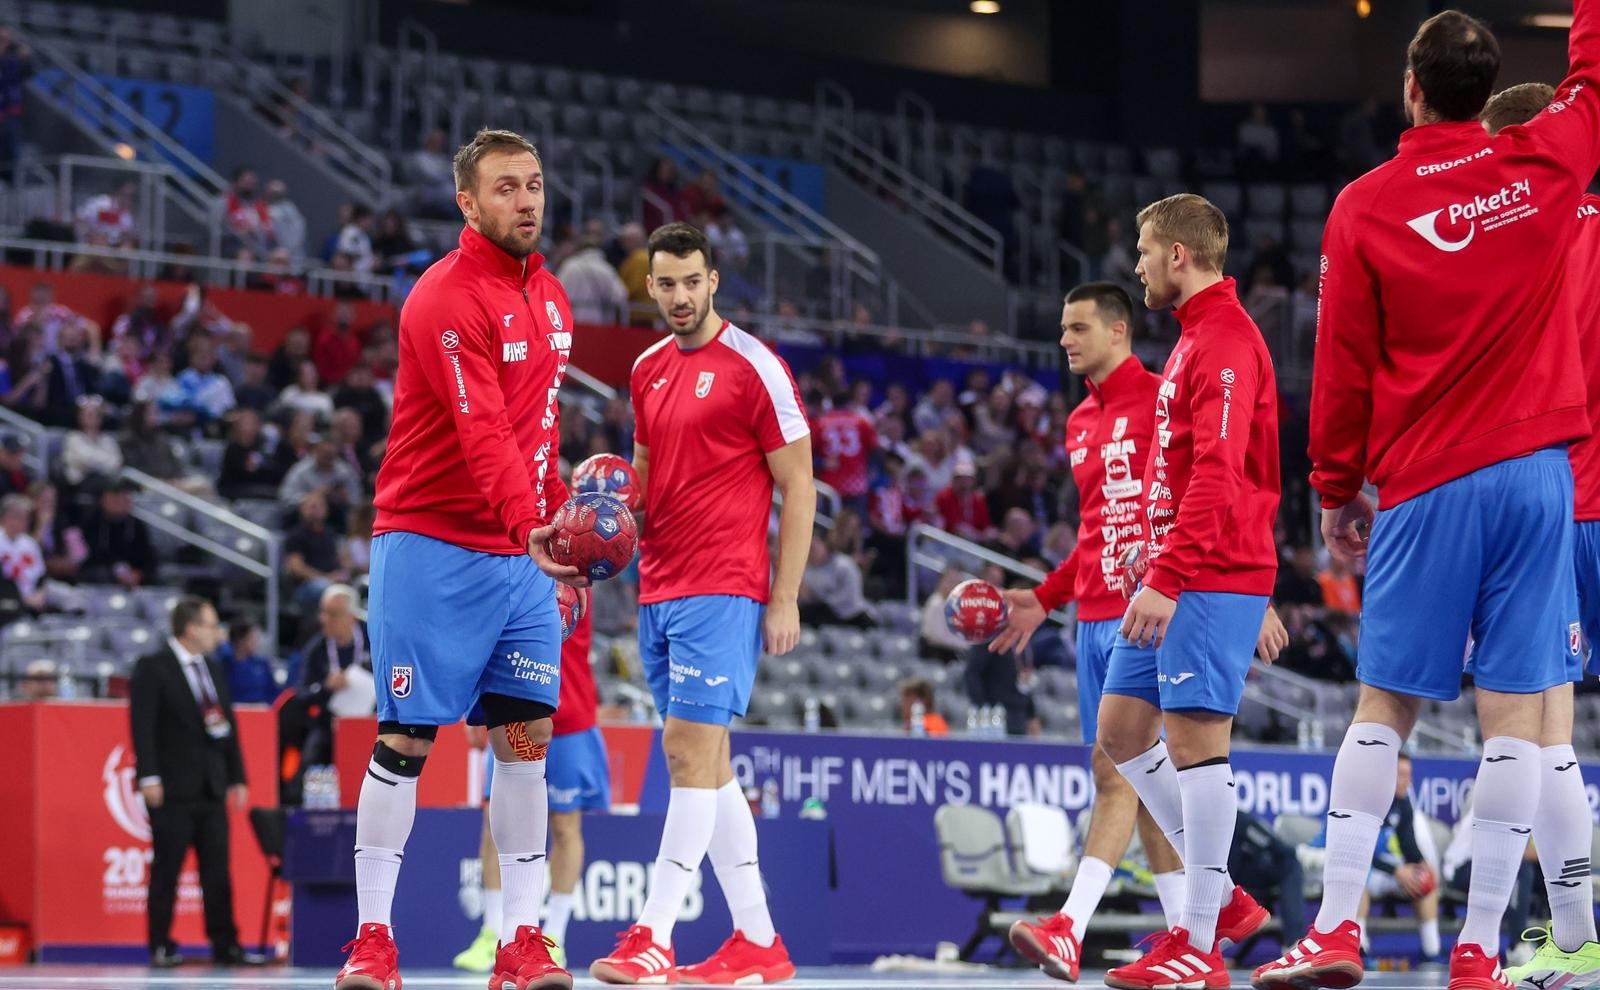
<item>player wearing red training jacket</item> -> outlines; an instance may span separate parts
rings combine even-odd
[[[500,784],[490,818],[506,893],[500,943],[490,983],[495,986],[571,988],[571,977],[553,962],[537,923],[544,887],[547,798],[544,762],[559,692],[561,640],[554,579],[583,584],[575,568],[555,566],[544,549],[557,493],[558,395],[570,352],[572,319],[566,295],[536,252],[545,206],[543,169],[534,146],[512,131],[481,131],[455,155],[457,202],[466,221],[458,247],[421,276],[400,313],[400,357],[388,451],[378,476],[369,604],[380,733],[359,799],[355,856],[360,927],[336,981],[337,990],[394,990],[400,979],[389,920],[394,888],[415,811],[417,782],[438,725],[455,723],[477,703],[486,717]]]
[[[1183,331],[1168,360],[1156,399],[1154,434],[1146,470],[1147,532],[1141,561],[1142,587],[1134,589],[1109,663],[1099,717],[1098,741],[1170,840],[1181,834],[1186,883],[1182,920],[1140,960],[1107,973],[1107,984],[1132,990],[1174,985],[1225,988],[1230,980],[1216,943],[1222,920],[1239,908],[1227,866],[1236,817],[1229,749],[1232,722],[1264,622],[1278,564],[1272,530],[1280,499],[1275,371],[1261,334],[1237,298],[1235,283],[1222,275],[1229,235],[1223,213],[1200,196],[1183,194],[1156,202],[1139,212],[1138,267],[1149,309],[1173,306]],[[1252,928],[1266,916],[1256,905]]]
[[[1079,285],[1065,296],[1060,339],[1071,371],[1084,375],[1089,394],[1066,419],[1064,443],[1079,495],[1080,527],[1074,552],[1037,588],[1005,591],[1011,614],[1006,629],[990,644],[991,651],[1021,650],[1051,611],[1076,599],[1078,694],[1084,741],[1093,745],[1106,670],[1126,605],[1119,559],[1125,550],[1142,542],[1144,535],[1144,472],[1155,427],[1155,403],[1162,378],[1147,371],[1131,350],[1132,300],[1113,282]],[[1062,909],[1050,918],[1013,923],[1009,938],[1018,951],[1057,979],[1077,980],[1083,933],[1128,845],[1136,821],[1170,928],[1179,924],[1184,876],[1179,855],[1138,802],[1137,795],[1098,745],[1091,755],[1096,791],[1084,856]],[[1226,937],[1242,940],[1241,923],[1263,922],[1266,914],[1240,889],[1233,917],[1218,918]]]
[[[1524,990],[1563,985],[1586,986],[1600,978],[1600,954],[1590,891],[1576,875],[1588,869],[1591,841],[1590,810],[1572,742],[1572,687],[1570,683],[1547,691],[1540,734],[1541,760],[1539,810],[1535,813],[1532,837],[1543,872],[1553,922],[1526,964],[1505,969],[1505,977]],[[1591,644],[1600,641],[1600,443],[1593,437],[1570,445],[1568,455],[1574,479],[1574,561],[1578,609],[1584,638]],[[1568,289],[1578,323],[1579,346],[1588,390],[1588,416],[1591,424],[1600,422],[1600,258],[1600,197],[1585,193],[1578,206],[1576,239],[1568,258]],[[1556,94],[1553,86],[1531,83],[1511,87],[1491,98],[1480,118],[1491,137],[1505,128],[1528,123],[1547,109]],[[1574,655],[1564,643],[1561,652],[1570,682],[1583,680],[1585,660],[1582,650]]]
[[[1393,794],[1397,756],[1424,700],[1457,698],[1469,631],[1483,750],[1474,803],[1472,883],[1467,916],[1450,960],[1451,990],[1491,990],[1508,985],[1498,965],[1500,924],[1534,820],[1545,815],[1540,774],[1542,730],[1571,721],[1560,710],[1570,656],[1579,651],[1572,559],[1573,481],[1563,443],[1587,436],[1586,398],[1567,271],[1580,197],[1600,158],[1600,11],[1593,0],[1577,0],[1569,42],[1571,72],[1547,114],[1487,138],[1477,120],[1499,72],[1499,45],[1485,24],[1451,10],[1425,21],[1408,47],[1404,92],[1411,129],[1402,135],[1396,158],[1351,183],[1338,197],[1325,229],[1311,417],[1312,483],[1323,499],[1323,538],[1336,555],[1367,559],[1355,717],[1339,751],[1330,795],[1323,905],[1309,935],[1285,956],[1257,970],[1256,983],[1349,987],[1363,972],[1356,915],[1378,833]],[[1365,479],[1378,486],[1379,513],[1361,490]],[[1371,520],[1370,542],[1358,528]]]
[[[611,954],[591,965],[591,974],[606,983],[769,983],[790,978],[795,970],[770,918],[759,869],[754,821],[730,762],[728,724],[746,710],[762,645],[774,656],[791,651],[799,636],[798,592],[811,541],[815,502],[809,429],[796,386],[786,364],[760,341],[718,317],[713,305],[718,279],[711,247],[701,230],[678,222],[655,230],[648,241],[650,291],[673,335],[642,353],[629,382],[636,424],[634,464],[644,489],[645,524],[640,545],[639,653],[664,724],[662,739],[671,777],[671,794],[651,887],[641,915]],[[676,968],[670,937],[687,892],[708,853],[733,919],[734,935],[703,963]],[[775,566],[769,563],[767,535],[774,485],[783,495]]]

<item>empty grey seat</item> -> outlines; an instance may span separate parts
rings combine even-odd
[[[855,663],[833,659],[815,664],[812,669],[813,682],[822,687],[841,688],[853,690],[858,687],[860,680]]]
[[[619,77],[612,80],[612,101],[616,106],[625,110],[631,110],[639,107],[643,104],[646,92],[645,85],[641,80],[629,77]]]
[[[1328,211],[1328,189],[1321,184],[1305,183],[1295,185],[1290,192],[1291,209],[1294,216],[1309,219],[1323,219]]]
[[[546,68],[543,73],[544,93],[555,101],[566,101],[572,98],[575,88],[575,77],[570,71],[559,68]]]
[[[859,630],[847,627],[824,627],[821,631],[821,639],[831,655],[849,658],[864,658],[869,653],[866,635]]]
[[[137,619],[143,617],[143,606],[139,599],[129,592],[116,586],[85,586],[81,589],[85,595],[88,616],[92,618],[109,617],[122,617],[132,619]]]
[[[1145,150],[1145,160],[1146,170],[1153,176],[1161,178],[1175,178],[1181,176],[1182,166],[1181,156],[1177,150],[1168,148],[1154,148]]]
[[[1246,188],[1246,199],[1249,215],[1254,218],[1275,219],[1282,217],[1286,208],[1287,193],[1283,185],[1275,183],[1253,183]]]
[[[1201,185],[1201,194],[1219,208],[1232,222],[1242,218],[1243,202],[1243,190],[1237,183],[1227,182],[1208,182]]]
[[[1320,249],[1324,223],[1321,219],[1297,219],[1290,224],[1291,244],[1294,249],[1310,252]]]
[[[1028,896],[1048,891],[1051,879],[1025,876],[1014,870],[1007,846],[1004,825],[996,813],[986,808],[972,805],[943,805],[936,811],[934,824],[939,846],[941,874],[947,886],[974,895]]]

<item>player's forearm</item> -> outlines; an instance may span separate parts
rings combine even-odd
[[[783,499],[780,514],[778,551],[771,591],[772,601],[789,602],[796,601],[809,554],[815,517],[815,489],[808,476],[803,483],[796,481],[782,486]]]

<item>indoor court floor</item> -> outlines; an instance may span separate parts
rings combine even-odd
[[[137,967],[45,966],[0,968],[0,990],[187,990],[330,990],[333,972],[271,968],[260,970],[211,970],[201,965],[160,973]],[[1037,971],[998,968],[954,973],[926,972],[873,972],[865,967],[802,968],[797,979],[782,985],[793,990],[876,990],[880,988],[948,987],[963,990],[999,990],[1003,988],[1063,986]],[[1447,973],[1397,972],[1370,972],[1361,986],[1375,990],[1436,990],[1446,985]],[[450,971],[403,971],[405,990],[484,987],[486,977]],[[1103,986],[1099,972],[1084,971],[1077,986],[1090,990]],[[1234,987],[1248,987],[1248,971],[1234,971]],[[604,985],[582,975],[574,983],[585,989]]]

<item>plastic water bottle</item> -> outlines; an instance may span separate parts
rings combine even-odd
[[[804,732],[815,733],[819,731],[821,726],[820,704],[815,697],[808,696],[804,703]]]
[[[1297,738],[1298,748],[1302,750],[1310,750],[1312,745],[1311,738],[1311,729],[1310,720],[1302,718],[1298,723],[1298,729]]]
[[[1007,734],[1007,728],[1006,711],[1004,706],[996,705],[991,707],[990,720],[990,734],[993,738],[1000,739],[1005,738]]]
[[[968,737],[978,737],[981,723],[980,718],[980,710],[976,708],[969,708],[967,718],[966,733]]]
[[[763,785],[761,799],[761,810],[763,818],[778,818],[781,808],[778,784],[775,779],[768,778]]]
[[[912,703],[910,710],[910,717],[909,734],[914,737],[925,737],[927,733],[925,721],[926,711],[923,702],[917,700]]]
[[[1322,750],[1325,745],[1325,731],[1324,726],[1319,718],[1312,723],[1311,740],[1313,750]]]
[[[62,669],[58,678],[57,698],[68,699],[74,698],[78,695],[76,679],[68,669]]]

